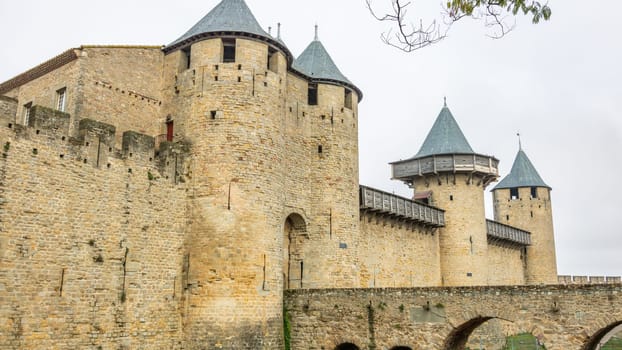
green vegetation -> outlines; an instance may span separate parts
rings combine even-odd
[[[622,350],[622,334],[618,334],[618,335],[611,338],[606,344],[602,346],[601,350]]]
[[[284,340],[285,350],[291,350],[291,325],[288,313],[286,308],[284,306],[283,309],[283,322]]]
[[[503,348],[503,350],[537,350],[546,349],[545,345],[537,345],[537,338],[530,333],[523,333],[517,335],[511,336],[506,339],[506,344]]]

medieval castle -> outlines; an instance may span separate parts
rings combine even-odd
[[[363,288],[556,284],[557,278],[550,189],[520,148],[510,174],[493,187],[495,221],[484,218],[484,190],[498,179],[498,159],[474,152],[445,104],[416,156],[391,163],[393,178],[413,187],[413,198],[404,198],[358,184],[358,104],[363,96],[358,87],[343,75],[317,37],[296,59],[281,39],[263,30],[243,0],[223,0],[189,31],[167,46],[85,46],[71,49],[0,85],[0,142],[3,148],[0,162],[0,349],[278,349],[283,347],[283,294],[289,289]]]

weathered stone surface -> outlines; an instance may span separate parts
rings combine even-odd
[[[622,321],[622,285],[604,285],[477,287],[434,288],[343,289],[307,290],[289,291],[285,293],[285,306],[291,325],[292,349],[333,349],[340,344],[350,342],[361,348],[391,349],[396,346],[406,346],[412,349],[441,349],[446,350],[463,349],[456,344],[464,344],[474,331],[487,326],[489,331],[501,332],[505,336],[526,332],[531,332],[551,350],[570,350],[593,349],[605,332]],[[487,338],[484,345],[499,345],[499,339],[494,344]],[[479,344],[479,334],[474,334],[473,344]]]

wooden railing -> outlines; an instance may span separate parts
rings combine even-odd
[[[487,220],[487,234],[489,239],[494,240],[499,240],[503,241],[517,244],[522,245],[530,245],[531,241],[530,232],[526,231],[507,225],[491,220]]]
[[[360,186],[360,208],[366,210],[375,211],[397,217],[436,227],[441,227],[445,225],[444,210],[413,201],[409,199],[365,186]]]

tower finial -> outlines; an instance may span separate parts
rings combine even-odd
[[[277,23],[277,39],[281,40],[281,23],[279,23],[281,22]]]
[[[520,133],[521,132],[517,132],[517,134],[519,145],[519,150],[522,150],[522,145]]]
[[[318,31],[318,26],[319,25],[315,24],[315,35],[314,40],[317,41],[319,40]]]
[[[447,107],[447,99],[445,95],[444,98],[444,107]]]
[[[270,25],[268,28],[268,33],[271,37],[272,35],[272,31],[271,33],[272,28]]]

